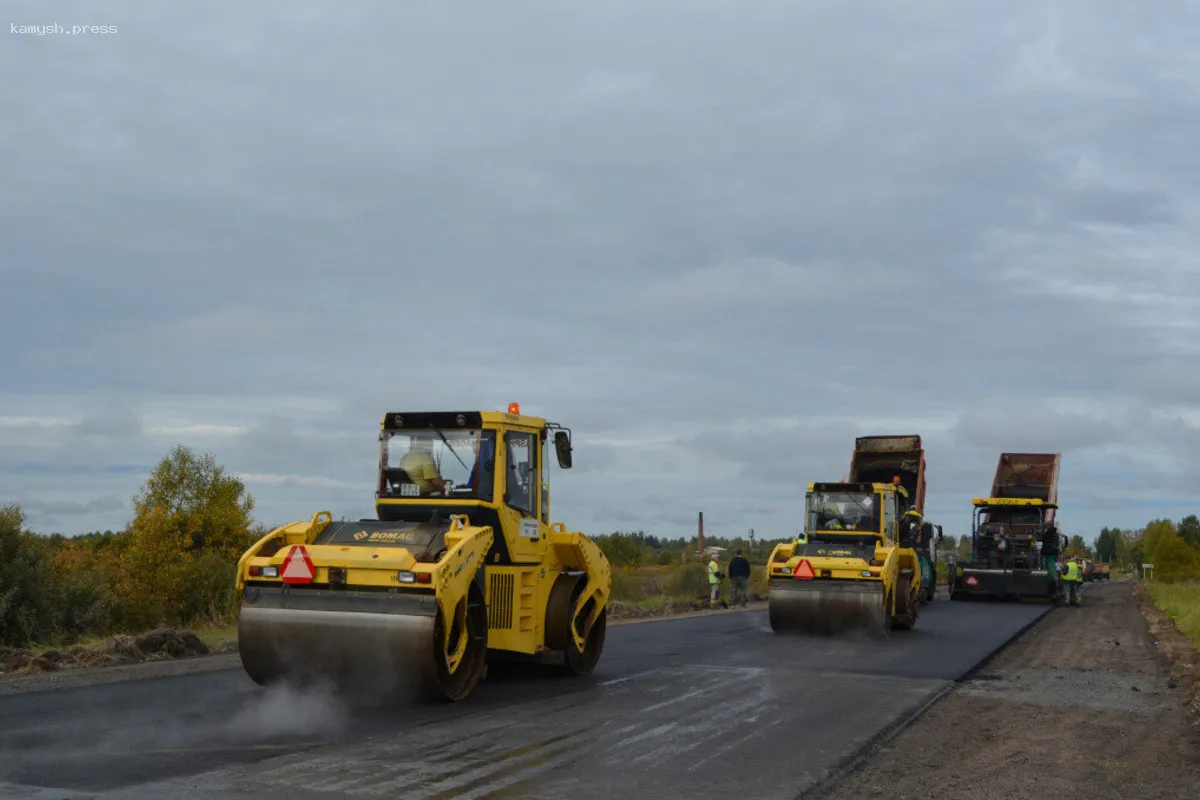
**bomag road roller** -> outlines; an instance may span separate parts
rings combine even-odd
[[[905,526],[901,526],[898,501],[899,487],[894,483],[838,483],[810,483],[805,498],[806,511],[805,538],[777,545],[768,562],[768,607],[770,624],[775,631],[796,630],[809,633],[836,633],[849,630],[864,630],[873,635],[885,636],[894,628],[912,628],[916,623],[920,602],[922,566]]]
[[[378,699],[433,697],[456,701],[467,697],[485,675],[489,660],[520,660],[555,664],[572,674],[587,674],[596,666],[604,644],[612,575],[608,560],[590,538],[551,521],[547,461],[551,441],[560,468],[571,468],[570,429],[522,413],[515,402],[507,411],[389,412],[382,418],[374,519],[335,522],[327,511],[274,530],[251,547],[238,562],[237,586],[241,594],[238,641],[243,668],[256,683],[323,681],[337,689]]]

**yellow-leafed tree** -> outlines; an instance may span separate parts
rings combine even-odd
[[[231,594],[237,558],[251,542],[253,501],[241,480],[225,472],[210,453],[200,457],[181,444],[169,452],[151,473],[141,492],[133,498],[135,512],[130,531],[130,542],[122,554],[123,572],[119,592],[132,615],[130,625],[185,624],[202,619],[216,619],[226,616],[234,604]]]

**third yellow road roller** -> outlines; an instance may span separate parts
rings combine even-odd
[[[899,514],[901,487],[895,482],[810,483],[805,497],[806,517],[804,537],[775,546],[768,563],[768,612],[772,630],[829,633],[857,630],[885,637],[893,628],[912,628],[917,620],[921,587],[921,565],[907,526],[902,526]]]
[[[523,413],[515,402],[505,411],[387,412],[381,422],[374,519],[335,521],[327,511],[276,529],[254,544],[238,562],[237,587],[241,595],[237,641],[243,666],[252,679],[263,686],[277,681],[324,682],[332,688],[379,699],[430,697],[459,702],[486,676],[488,663],[498,659],[549,662],[576,676],[592,672],[604,646],[611,577],[611,565],[592,539],[550,519],[549,460],[552,451],[563,470],[572,467],[570,429]]]

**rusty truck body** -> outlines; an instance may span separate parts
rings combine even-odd
[[[870,436],[858,437],[851,461],[847,483],[893,483],[894,478],[898,477],[908,496],[901,500],[901,513],[910,508],[923,516],[926,489],[925,456],[920,435],[899,436]]]
[[[899,496],[898,513],[902,516],[901,525],[914,525],[913,532],[903,537],[906,545],[916,550],[921,569],[919,598],[921,602],[930,602],[936,594],[936,541],[941,538],[941,527],[933,525],[925,520],[926,480],[926,457],[920,435],[878,435],[857,437],[847,479],[848,483],[898,483],[903,489]]]

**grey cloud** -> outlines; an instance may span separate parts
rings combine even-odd
[[[78,423],[71,427],[69,435],[127,440],[139,436],[143,428],[141,417],[136,413],[127,409],[109,409],[89,413]]]
[[[626,299],[618,298],[618,309],[639,313],[654,312],[679,312],[705,315],[731,308],[743,309],[749,307],[759,309],[782,306],[793,311],[810,308],[827,302],[831,292],[837,294],[844,287],[847,276],[845,267],[827,263],[796,264],[769,257],[745,259],[737,262],[689,271],[651,284],[643,291],[636,304],[631,306]],[[886,282],[880,289],[893,289],[887,275],[859,275],[853,277]]]
[[[292,471],[295,465],[316,463],[319,449],[316,443],[298,435],[294,421],[290,418],[272,413],[256,424],[241,436],[231,452],[236,451],[244,468],[248,470],[258,469]]]
[[[572,442],[572,464],[570,471],[576,474],[582,474],[603,475],[619,469],[621,460],[618,450],[610,446],[589,443],[580,437],[573,437]],[[552,468],[557,469],[556,461]]]
[[[1014,452],[1071,452],[1120,441],[1124,432],[1117,423],[1088,415],[1055,413],[1038,407],[1034,401],[1034,407],[1027,410],[1004,410],[994,409],[988,413],[968,413],[959,420],[951,432],[958,442],[977,448]]]
[[[26,79],[1,93],[0,236],[7,243],[0,337],[20,344],[0,351],[0,415],[86,419],[85,424],[0,429],[0,481],[22,497],[129,496],[143,476],[103,474],[105,464],[153,463],[170,447],[163,419],[238,472],[304,477],[308,485],[256,485],[263,513],[307,518],[313,503],[368,514],[379,416],[393,408],[504,408],[510,401],[573,427],[578,467],[554,477],[556,515],[578,527],[603,526],[614,507],[681,536],[695,528],[690,509],[704,503],[717,525],[789,529],[799,487],[811,476],[844,473],[854,437],[885,417],[928,437],[931,508],[960,509],[989,482],[996,451],[1016,444],[1065,448],[1064,481],[1082,525],[1125,524],[1146,514],[1129,491],[1200,501],[1184,474],[1197,466],[1191,422],[1199,402],[1194,212],[1200,176],[1189,17],[1171,6],[1076,2],[964,8],[946,1],[914,9],[850,2],[731,4],[705,2],[575,7],[417,6],[338,9],[305,0],[275,10],[216,5],[217,14],[187,15],[171,5],[106,4],[114,37],[15,39],[0,54],[0,69]],[[21,474],[21,463],[90,470],[63,489],[59,475]],[[660,489],[625,485],[624,474],[655,469]],[[362,492],[313,486],[317,478],[363,486]],[[95,13],[85,4],[59,3],[61,15]],[[21,3],[13,17],[42,14],[38,4]],[[731,463],[710,440],[741,448]],[[670,449],[636,443],[677,437]],[[1093,494],[1123,499],[1102,509]]]
[[[721,464],[728,469],[728,477],[752,482],[791,486],[802,486],[813,480],[840,480],[848,470],[855,439],[862,432],[854,422],[844,421],[802,422],[792,425],[773,424],[769,421],[743,429],[714,428],[701,433],[681,438],[680,445],[700,460]]]
[[[1193,357],[1159,358],[1136,366],[1131,369],[1118,371],[1111,376],[1111,385],[1131,394],[1152,399],[1155,403],[1194,406],[1200,403],[1200,353]]]
[[[122,510],[128,505],[122,498],[112,495],[108,495],[94,498],[84,503],[63,500],[51,501],[40,501],[36,500],[23,502],[22,507],[39,516],[55,515],[69,515],[100,514]]]
[[[617,524],[626,525],[644,523],[644,518],[627,510],[619,508],[605,508],[600,510],[600,514],[605,518]]]

